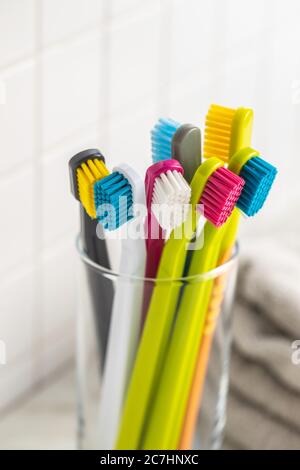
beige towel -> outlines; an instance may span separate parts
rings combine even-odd
[[[251,247],[246,247],[247,255],[242,258],[237,287],[237,299],[235,309],[229,397],[228,404],[224,448],[249,449],[300,449],[300,366],[292,363],[292,343],[300,338],[300,251],[289,248],[282,249],[284,245],[272,243],[268,240],[258,242]]]
[[[300,434],[272,416],[265,412],[265,410],[259,409],[249,403],[242,400],[234,394],[229,395],[226,435],[226,439],[235,449],[265,450],[300,449]]]
[[[235,351],[233,351],[231,363],[230,393],[238,395],[245,402],[252,403],[252,405],[270,414],[279,421],[286,422],[286,424],[300,433],[300,418],[299,393],[294,392],[278,382],[274,378],[265,368],[258,366],[255,362],[251,362],[245,359]]]

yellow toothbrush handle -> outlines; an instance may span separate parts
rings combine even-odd
[[[208,363],[210,355],[211,346],[216,326],[219,316],[226,286],[226,282],[227,274],[223,274],[214,280],[213,286],[206,315],[205,323],[202,340],[199,346],[198,355],[193,380],[190,391],[183,425],[180,439],[178,449],[183,450],[191,449],[198,414],[200,409]],[[220,246],[218,265],[223,264],[229,260],[232,254],[238,230],[240,214],[236,208],[225,225],[223,235]]]
[[[142,448],[147,449],[177,449],[192,380],[200,342],[203,330],[206,312],[214,280],[210,279],[199,283],[195,282],[185,286],[172,336],[170,342],[151,414],[146,430]],[[193,254],[188,276],[207,272],[216,266],[223,228],[217,229],[207,221],[204,231],[205,246],[200,250],[196,250]]]

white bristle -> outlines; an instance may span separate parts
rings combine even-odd
[[[152,200],[152,209],[156,218],[163,229],[169,231],[182,224],[186,219],[188,212],[188,205],[190,201],[191,193],[191,189],[180,172],[168,170],[166,173],[162,173],[159,177],[157,177],[154,184]]]

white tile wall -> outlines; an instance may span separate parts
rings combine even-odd
[[[22,267],[24,263],[31,264],[34,250],[34,208],[33,204],[34,196],[34,191],[33,174],[32,170],[25,165],[24,170],[17,171],[0,180],[0,195],[1,233],[0,256],[1,261],[0,268],[0,278],[5,278],[8,271]]]
[[[109,161],[113,167],[122,161],[130,161],[134,154],[135,160],[134,164],[137,171],[144,175],[146,167],[151,163],[150,142],[150,138],[149,129],[153,124],[157,115],[157,105],[155,99],[155,95],[151,94],[148,98],[144,98],[141,105],[132,108],[130,113],[126,112],[118,113],[113,114],[109,121],[108,134],[108,149]]]
[[[35,353],[39,360],[40,369],[37,374],[45,377],[56,368],[60,366],[68,359],[73,358],[75,349],[76,313],[76,298],[77,294],[76,283],[76,255],[74,243],[75,229],[65,240],[61,241],[52,248],[45,251],[42,258],[42,269],[44,273],[41,293],[42,309],[42,320],[43,332],[42,341],[43,347],[40,349],[40,342],[36,342],[34,346]]]
[[[32,268],[22,266],[11,274],[2,279],[0,290],[0,339],[5,342],[6,364],[0,366],[0,412],[11,403],[12,399],[18,395],[25,392],[32,386],[33,370],[33,353],[32,349],[33,339],[35,307],[34,284],[34,272]]]
[[[0,290],[0,327],[1,335],[5,338],[6,346],[6,358],[8,363],[12,363],[21,358],[23,354],[27,355],[31,348],[32,342],[32,331],[34,319],[34,273],[32,269],[23,269],[16,272],[13,276],[7,277],[3,281]]]
[[[275,162],[280,168],[280,175],[271,202],[255,222],[243,224],[247,237],[272,231],[274,237],[282,225],[294,232],[300,196],[297,172],[293,170],[299,162],[300,88],[299,27],[300,2],[296,0],[254,0],[248,3],[236,0],[56,0],[0,0],[0,216],[0,339],[7,342],[8,364],[0,367],[0,410],[71,357],[74,351],[75,255],[72,246],[78,223],[77,204],[69,194],[67,168],[67,161],[74,153],[88,147],[99,147],[107,158],[110,167],[125,159],[142,172],[150,161],[149,129],[159,115],[169,115],[181,121],[202,124],[207,108],[211,102],[232,106],[254,106],[256,115],[253,144],[261,149],[266,158]]]
[[[34,93],[35,87],[35,62],[31,59],[0,72],[0,80],[4,89],[4,99],[0,104],[1,153],[0,164],[0,173],[7,170],[17,171],[20,164],[30,165],[34,155],[35,139],[35,97]]]
[[[111,0],[112,1],[108,2],[109,5],[109,9],[110,17],[114,18],[120,15],[134,10],[140,8],[145,8],[145,3],[147,3],[147,2],[141,2],[141,0]],[[153,3],[153,0],[151,0],[151,3]],[[148,1],[148,5],[150,2]]]
[[[0,5],[0,29],[1,33],[0,50],[0,66],[13,62],[29,54],[33,53],[35,45],[35,0],[1,0]]]
[[[153,93],[157,86],[159,47],[159,10],[155,2],[153,2],[153,7],[141,12],[139,10],[131,16],[112,21],[110,29],[110,34],[109,83],[110,105],[109,111],[111,114],[127,110],[134,104],[137,105],[146,97]]]
[[[58,44],[46,51],[43,57],[42,69],[43,83],[42,91],[43,107],[42,113],[43,131],[43,145],[45,149],[59,142],[98,120],[100,112],[100,104],[99,92],[101,85],[100,53],[100,33],[96,31],[62,46]]]
[[[104,0],[75,0],[42,0],[42,27],[43,41],[45,45],[64,39],[73,34],[74,35],[84,30],[97,27],[102,18]]]
[[[74,234],[78,226],[78,214],[79,210],[78,205],[70,195],[69,184],[68,161],[72,155],[86,148],[94,148],[99,146],[99,121],[87,130],[83,130],[63,144],[49,151],[44,153],[43,159],[41,167],[43,208],[42,219],[42,243],[44,249],[48,248],[67,234],[72,234],[74,239]]]

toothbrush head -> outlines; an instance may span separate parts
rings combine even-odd
[[[127,179],[122,174],[117,171],[115,171],[105,178],[95,183],[94,188],[94,194],[97,217],[99,222],[103,225],[104,229],[111,231],[118,228],[132,218],[131,211],[133,202],[132,189]]]
[[[146,173],[145,181],[148,212],[152,211],[162,229],[167,230],[171,230],[184,222],[187,216],[191,193],[191,189],[183,177],[183,169],[179,162],[175,160],[167,160],[158,162],[149,167]]]
[[[190,183],[195,172],[201,163],[202,158],[201,155],[201,132],[199,128],[190,124],[183,124],[178,128],[173,137],[172,144],[172,158],[180,162],[184,169],[184,176],[187,182]]]
[[[200,210],[207,220],[217,227],[222,226],[231,214],[240,195],[245,181],[239,176],[226,169],[223,162],[216,158],[212,158],[205,161],[198,169],[194,176],[191,184],[192,190],[192,205],[200,204]]]
[[[274,181],[277,173],[277,169],[260,157],[258,152],[250,148],[244,148],[238,152],[233,156],[229,165],[229,168],[243,178],[245,182],[245,185],[236,206],[249,217],[254,216],[263,206],[267,198]]]
[[[216,105],[211,105],[207,114],[205,124],[204,151],[204,158],[217,157],[225,162],[229,162],[232,155],[242,148],[251,146],[250,145],[253,121],[253,112],[251,109],[245,108],[232,109]]]
[[[226,168],[222,167],[216,170],[208,180],[200,200],[200,204],[203,205],[203,213],[204,217],[217,227],[222,226],[226,221],[232,212],[241,194],[244,183],[243,179]]]
[[[168,160],[172,159],[172,143],[173,137],[180,125],[181,124],[169,118],[161,118],[154,127],[151,132],[152,154],[152,159],[153,163],[155,163],[164,160]]]
[[[152,157],[153,163],[163,160],[174,159],[178,161],[184,167],[184,177],[189,184],[196,170],[201,163],[201,133],[199,128],[190,124],[181,124],[169,118],[161,118],[154,127],[151,132],[152,148]]]
[[[96,218],[96,212],[93,187],[96,182],[110,174],[105,165],[105,161],[104,157],[98,149],[88,149],[77,154],[70,159],[69,164],[69,169],[71,192],[76,199],[81,202],[87,213],[92,219]]]
[[[102,223],[105,229],[111,231],[116,229],[133,218],[135,216],[134,211],[135,204],[143,204],[144,200],[144,189],[142,181],[138,174],[127,164],[122,164],[115,168],[112,174],[94,184],[94,191],[95,203],[97,210],[97,215],[98,221]]]

